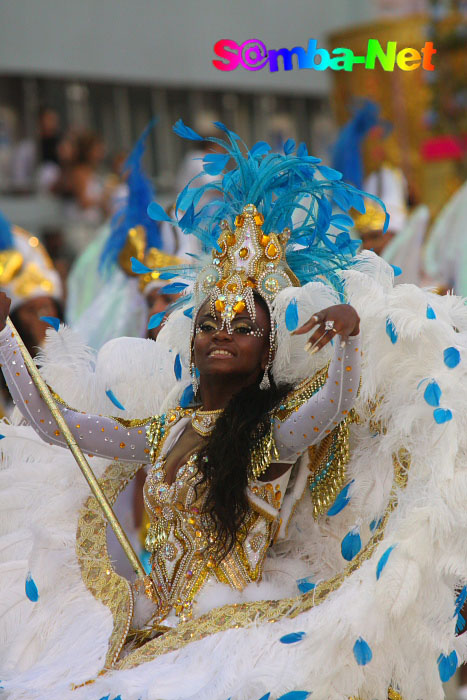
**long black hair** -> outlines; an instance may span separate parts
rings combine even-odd
[[[259,389],[259,378],[257,383],[243,388],[231,398],[225,409],[218,419],[207,443],[199,454],[198,469],[202,476],[201,484],[207,484],[207,493],[204,512],[210,517],[217,537],[213,547],[214,554],[218,561],[225,557],[232,549],[242,528],[249,510],[246,492],[252,450],[258,440],[265,436],[270,429],[270,411],[281,403],[286,394],[291,390],[291,385],[282,385],[278,387],[270,375],[270,388],[266,390]]]

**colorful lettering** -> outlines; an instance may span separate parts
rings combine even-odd
[[[240,47],[235,41],[227,39],[220,39],[214,46],[214,51],[216,55],[227,60],[227,63],[217,60],[212,61],[213,65],[219,70],[226,71],[231,71],[236,69],[240,62],[240,56],[233,51],[239,52]]]

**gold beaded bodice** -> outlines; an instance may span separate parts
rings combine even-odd
[[[214,556],[215,533],[208,515],[203,513],[206,490],[197,467],[198,456],[195,452],[179,469],[174,482],[170,485],[166,482],[165,458],[160,455],[160,446],[167,435],[156,418],[149,433],[150,444],[159,443],[159,448],[153,451],[155,462],[149,473],[144,486],[144,499],[150,522],[146,540],[146,547],[151,553],[151,596],[157,606],[156,621],[162,621],[173,610],[182,620],[190,617],[195,596],[210,577],[237,590],[242,590],[249,582],[260,580],[264,557],[277,529],[281,494],[273,488],[271,484],[251,483],[249,490],[250,511],[241,534],[231,552],[218,564]],[[166,415],[164,425],[173,426],[185,412],[176,411]]]

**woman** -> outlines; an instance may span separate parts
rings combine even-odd
[[[361,194],[294,144],[286,144],[287,155],[271,154],[262,142],[243,155],[236,135],[219,125],[227,134],[226,157],[217,153],[204,157],[206,171],[220,174],[233,157],[237,167],[206,187],[188,187],[179,196],[180,227],[212,248],[212,255],[189,266],[157,270],[169,283],[161,292],[182,294],[155,342],[133,354],[134,373],[120,343],[106,365],[120,365],[126,380],[115,389],[124,419],[95,415],[98,399],[82,398],[79,413],[62,402],[64,415],[86,453],[116,458],[115,467],[106,469],[102,483],[112,501],[142,461],[152,465],[145,487],[145,504],[150,521],[146,544],[151,553],[151,574],[137,584],[136,613],[128,585],[114,573],[106,555],[102,517],[64,469],[65,455],[45,468],[49,483],[43,483],[40,464],[19,454],[19,430],[6,425],[0,447],[7,462],[3,484],[25,480],[23,493],[35,540],[28,562],[38,588],[27,578],[35,608],[22,622],[7,662],[4,684],[14,699],[38,697],[90,699],[121,694],[122,700],[277,698],[290,689],[299,698],[387,697],[389,686],[396,684],[405,698],[441,697],[441,683],[455,667],[461,647],[454,639],[457,589],[465,584],[461,539],[453,533],[458,497],[462,490],[463,431],[455,448],[446,403],[433,419],[429,402],[440,394],[434,389],[413,395],[426,376],[437,376],[439,343],[462,342],[458,330],[467,328],[466,312],[413,288],[394,292],[392,268],[368,253],[358,257],[346,230],[352,219],[336,211],[361,206]],[[55,444],[64,444],[19,360],[15,338],[4,329],[0,336],[3,369],[17,401],[42,438]],[[462,397],[456,389],[464,380],[462,363],[442,376],[443,398],[462,422]],[[223,199],[199,212],[194,208],[208,186],[223,192]],[[421,351],[411,359],[421,327],[430,339],[431,353]],[[0,551],[11,551],[9,572],[14,570],[12,532],[0,541]],[[193,140],[202,138],[179,122],[176,131]],[[159,221],[167,215],[155,202],[148,212]],[[366,348],[360,390],[360,344]],[[8,300],[0,299],[1,319],[6,319]],[[137,419],[150,403],[152,419]],[[359,316],[365,320],[365,331],[359,339]],[[166,312],[151,319],[155,327]]]

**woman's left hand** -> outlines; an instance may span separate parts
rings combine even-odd
[[[336,334],[340,334],[343,344],[347,341],[348,337],[359,334],[359,325],[360,319],[355,309],[351,306],[347,304],[339,304],[327,308],[320,311],[314,315],[304,324],[299,328],[292,332],[292,335],[300,335],[311,331],[315,326],[319,326],[310,337],[304,349],[311,350],[312,354],[318,351],[332,339]]]

